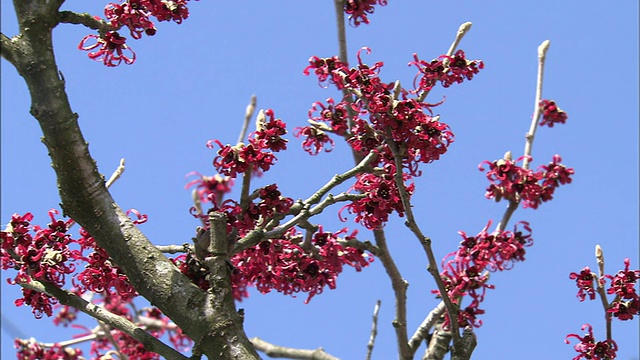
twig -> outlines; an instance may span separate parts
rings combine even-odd
[[[249,103],[246,108],[245,116],[244,120],[243,125],[240,132],[237,143],[242,143],[246,135],[246,133],[248,129],[248,125],[252,116],[253,116],[257,102],[257,97],[254,95],[252,95]]]
[[[123,157],[120,161],[119,165],[106,183],[106,187],[109,188],[115,181],[119,179],[122,174],[125,170],[125,160]]]
[[[269,343],[257,337],[250,339],[250,340],[258,351],[264,352],[268,356],[274,358],[302,359],[305,360],[339,360],[338,358],[326,353],[322,348],[314,349],[316,350],[297,349],[280,346]]]
[[[345,181],[360,173],[364,172],[369,167],[369,163],[378,156],[373,150],[356,166],[342,174],[336,175],[322,187],[307,199],[303,201],[299,201],[291,207],[290,213],[297,213],[297,215],[292,219],[270,231],[266,232],[264,227],[257,228],[251,231],[241,239],[236,242],[232,251],[232,255],[257,244],[265,238],[273,238],[282,235],[285,231],[294,226],[300,221],[308,219],[311,215],[309,212],[309,206],[316,204],[331,190]],[[338,196],[334,196],[334,200],[328,200],[319,205],[335,203]],[[354,194],[344,194],[345,199],[349,196],[354,196]],[[323,208],[319,207],[316,211]],[[308,213],[301,213],[304,211]]]
[[[128,320],[120,316],[114,314],[97,305],[93,304],[66,290],[58,288],[54,285],[42,282],[33,279],[28,283],[20,283],[20,286],[33,290],[44,293],[57,299],[61,304],[70,306],[75,308],[98,320],[102,321],[122,331],[144,345],[147,350],[154,352],[168,359],[172,359],[187,360],[188,358],[140,328]]]
[[[377,337],[377,329],[378,315],[381,303],[381,300],[377,300],[375,305],[373,314],[372,319],[372,326],[371,333],[369,341],[367,345],[367,351],[366,360],[370,360],[374,346],[376,335]]]
[[[378,257],[382,263],[385,270],[391,282],[395,297],[395,318],[392,323],[396,333],[396,337],[399,354],[399,359],[404,360],[413,359],[408,346],[406,303],[407,300],[406,291],[408,287],[408,283],[402,276],[393,259],[387,246],[385,233],[381,230],[374,230],[374,237],[376,244],[380,250]]]
[[[429,265],[428,270],[433,277],[436,283],[441,296],[445,304],[450,321],[451,331],[454,343],[454,347],[458,345],[460,337],[458,330],[458,324],[457,317],[458,313],[457,308],[449,298],[443,281],[442,280],[436,259],[431,246],[431,239],[423,234],[418,225],[414,217],[408,193],[407,193],[402,174],[402,158],[396,145],[390,135],[389,128],[386,141],[393,154],[396,168],[394,177],[406,215],[406,220],[405,225],[412,231],[419,241],[423,248],[427,256]]]
[[[534,102],[534,111],[529,131],[525,136],[525,143],[523,165],[523,169],[528,169],[531,156],[533,143],[541,111],[539,104],[542,97],[543,79],[546,55],[550,42],[549,40],[544,40],[538,48],[538,67],[536,91]],[[510,200],[506,210],[500,222],[496,225],[496,230],[501,231],[505,229],[508,222],[515,211],[518,207],[520,200]]]
[[[605,273],[604,270],[605,262],[604,255],[602,249],[597,243],[595,252],[596,258],[598,265],[599,270],[599,274],[598,278],[594,279],[597,284],[597,292],[601,300],[605,314],[606,332],[607,340],[612,340],[612,334],[611,313],[608,311],[611,306],[608,300],[604,285],[599,279],[603,279]]]
[[[163,253],[173,254],[180,253],[185,253],[189,251],[190,245],[186,244],[181,246],[179,245],[156,245],[156,248]]]

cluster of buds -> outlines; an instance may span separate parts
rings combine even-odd
[[[492,222],[491,221],[475,236],[468,236],[464,231],[458,231],[463,239],[457,251],[448,254],[443,260],[442,271],[440,275],[445,285],[448,297],[456,304],[461,304],[463,297],[468,295],[471,299],[471,303],[464,308],[460,309],[458,316],[458,323],[460,327],[472,326],[477,327],[481,326],[482,322],[476,316],[485,312],[478,307],[484,299],[486,289],[491,289],[495,287],[487,283],[489,279],[489,272],[500,271],[511,269],[516,262],[524,261],[525,247],[532,246],[531,230],[527,222],[521,222],[516,225],[513,231],[505,231],[497,230],[491,233],[487,231]],[[450,320],[446,317],[444,326],[448,326]],[[440,296],[439,289],[431,292]],[[526,233],[518,229],[518,225],[522,226]]]
[[[516,165],[525,158],[523,156],[515,161],[511,160],[511,156],[508,152],[503,159],[497,160],[493,162],[485,161],[478,166],[481,171],[485,170],[483,165],[488,165],[489,169],[486,175],[491,184],[487,189],[485,196],[489,199],[494,199],[498,201],[505,199],[509,201],[523,201],[523,208],[530,208],[537,209],[540,204],[552,199],[555,189],[561,185],[571,183],[571,177],[574,173],[573,168],[568,168],[561,164],[562,158],[558,155],[554,155],[551,163],[539,167],[537,171],[532,170]]]

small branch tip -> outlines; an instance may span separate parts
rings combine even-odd
[[[550,43],[550,41],[548,40],[544,40],[538,48],[538,57],[540,58],[544,58],[549,47]]]

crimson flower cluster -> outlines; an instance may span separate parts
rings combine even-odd
[[[312,155],[316,155],[323,149],[330,152],[335,143],[328,134],[334,134],[344,137],[355,152],[363,156],[374,150],[379,154],[377,162],[374,166],[395,171],[395,153],[402,158],[403,181],[410,183],[412,178],[420,175],[419,164],[427,164],[439,159],[454,140],[454,136],[448,125],[439,121],[439,116],[433,116],[431,108],[440,104],[430,104],[416,98],[409,98],[409,94],[416,94],[419,89],[410,91],[401,88],[394,91],[394,83],[385,83],[379,78],[379,73],[384,64],[379,61],[370,66],[362,62],[362,52],[371,53],[370,49],[364,48],[357,52],[358,65],[352,69],[336,56],[329,58],[311,57],[303,73],[307,76],[313,71],[321,84],[332,84],[339,90],[346,90],[352,95],[337,103],[330,97],[325,103],[315,102],[309,111],[310,125],[296,128],[295,136],[303,138],[302,148]],[[356,220],[369,228],[379,228],[386,222],[390,211],[397,211],[401,216],[403,211],[397,195],[398,191],[393,181],[393,173],[386,170],[384,175],[360,175],[353,189],[360,191],[374,190],[377,184],[382,184],[381,195],[373,194],[348,206],[350,212],[356,214]],[[438,79],[446,86],[463,78],[470,78],[482,67],[481,62],[467,62],[462,51],[454,57],[441,57],[449,70]],[[422,71],[420,60],[415,56],[418,67]],[[383,206],[374,211],[379,204]],[[385,197],[391,195],[390,200]]]
[[[314,233],[310,243],[300,242],[301,235],[292,230],[286,234],[283,238],[264,241],[253,247],[236,254],[231,260],[235,267],[232,277],[233,286],[239,288],[234,294],[246,294],[246,286],[250,284],[255,286],[260,293],[267,293],[273,290],[289,295],[301,292],[308,293],[306,304],[316,295],[322,293],[325,286],[335,290],[337,277],[342,271],[344,265],[352,266],[358,271],[367,266],[373,259],[361,250],[342,246],[339,242],[339,235],[346,233],[346,228],[334,233],[326,232],[320,227],[318,231]],[[345,241],[355,237],[357,230],[344,237]]]
[[[354,27],[358,27],[362,23],[369,24],[369,20],[367,14],[372,14],[375,10],[374,5],[387,6],[387,0],[345,0],[344,3],[344,11],[349,17],[350,22]]]
[[[223,177],[218,174],[211,176],[206,176],[196,172],[187,173],[187,177],[195,175],[197,178],[189,182],[185,186],[187,189],[194,186],[198,197],[201,202],[212,202],[216,204],[221,203],[222,197],[226,194],[230,192],[234,183],[234,180],[228,177]]]
[[[94,303],[101,303],[106,310],[135,322],[135,317],[127,307],[137,295],[122,270],[112,264],[105,250],[95,244],[95,240],[83,229],[79,229],[80,237],[74,239],[68,232],[74,221],[56,219],[57,210],[50,210],[49,214],[51,221],[45,228],[30,224],[34,217],[30,212],[23,215],[14,214],[7,229],[0,233],[1,242],[0,255],[3,270],[14,269],[18,274],[8,281],[13,284],[21,284],[36,280],[61,288],[66,285],[66,275],[70,275],[74,287],[71,291],[80,297],[87,291],[95,292]],[[35,317],[40,319],[43,315],[52,316],[56,307],[60,307],[54,319],[54,324],[67,326],[77,319],[77,310],[66,306],[58,306],[58,300],[46,294],[22,287],[23,297],[15,301],[16,306],[30,305]],[[15,344],[19,358],[30,359],[79,359],[82,352],[61,346],[45,347],[31,340],[16,340]],[[111,330],[111,338],[118,343],[119,349],[131,359],[154,359],[158,356],[145,350],[141,344],[118,330]],[[175,346],[182,346],[189,341],[178,329],[160,327],[154,330],[160,336],[168,332],[169,337]],[[91,353],[99,359],[103,350],[111,350],[113,345],[110,340],[103,337],[95,339],[92,344]],[[146,221],[146,216],[133,209],[126,212],[135,215],[134,223],[138,224]],[[79,261],[87,264],[82,271],[76,272],[76,265]],[[157,319],[168,323],[166,316]],[[88,255],[84,255],[86,250],[93,251]],[[91,329],[87,329],[87,334],[93,333]]]
[[[593,332],[592,326],[588,324],[583,324],[582,330],[588,329],[588,333],[583,336],[580,336],[576,334],[569,334],[565,339],[565,343],[570,344],[569,338],[575,338],[579,340],[578,344],[574,345],[574,348],[579,354],[571,360],[589,359],[592,360],[602,360],[615,359],[618,348],[616,343],[612,340],[596,341]]]
[[[420,90],[428,93],[436,84],[439,81],[443,87],[447,88],[456,83],[461,83],[466,79],[470,81],[479,70],[484,68],[484,63],[479,60],[468,60],[463,50],[458,50],[453,56],[443,55],[429,62],[422,60],[414,53],[414,61],[408,63],[417,67],[420,72],[416,77],[419,81],[416,87],[416,91]]]
[[[615,317],[621,320],[628,320],[632,319],[634,315],[640,314],[640,298],[637,293],[635,287],[640,280],[640,270],[630,270],[630,259],[624,259],[625,269],[620,271],[615,275],[604,275],[611,281],[611,285],[607,292],[609,294],[614,294],[616,297],[608,311]]]
[[[394,210],[402,217],[404,214],[404,209],[397,186],[394,180],[395,167],[392,165],[388,165],[384,174],[378,175],[367,173],[357,175],[355,183],[351,189],[364,194],[363,198],[354,201],[350,204],[346,205],[343,209],[347,209],[349,213],[356,214],[355,221],[360,223],[368,229],[379,229],[388,221],[388,217]],[[411,183],[405,187],[407,192],[410,196],[414,192],[415,184]],[[411,179],[409,175],[405,174],[405,180]]]
[[[487,272],[501,271],[511,269],[516,262],[524,261],[525,247],[532,246],[531,230],[527,222],[520,222],[514,227],[514,231],[500,231],[488,232],[491,221],[475,236],[468,236],[464,231],[458,231],[463,239],[457,251],[448,254],[443,260],[442,271],[440,275],[445,285],[448,297],[456,304],[461,304],[463,297],[468,295],[471,299],[471,304],[459,310],[458,323],[460,327],[471,326],[478,327],[482,326],[482,321],[477,319],[477,315],[485,313],[479,306],[484,299],[487,288],[493,290],[494,286],[487,283],[489,277]],[[440,296],[439,289],[431,292]],[[448,318],[444,321],[447,327],[449,322]],[[518,229],[519,225],[523,228],[524,232]]]
[[[537,209],[540,204],[552,199],[555,189],[561,185],[571,183],[574,170],[560,163],[562,160],[559,155],[554,155],[552,162],[547,165],[540,166],[537,171],[529,170],[515,164],[525,158],[523,156],[515,161],[508,159],[501,159],[493,162],[485,161],[479,165],[479,171],[485,171],[483,165],[489,165],[489,170],[486,175],[491,184],[487,189],[485,196],[489,199],[493,198],[497,201],[504,199],[511,201],[523,201],[523,207]]]
[[[13,284],[29,282],[33,279],[54,284],[57,288],[65,285],[65,276],[75,271],[75,266],[71,262],[81,257],[80,252],[69,250],[69,244],[74,241],[67,233],[69,222],[55,219],[56,210],[52,210],[48,212],[52,221],[45,229],[30,224],[34,217],[30,212],[23,215],[14,214],[7,230],[0,233],[2,243],[0,256],[3,270],[13,269],[18,272],[14,279],[9,279],[9,283]],[[48,317],[52,315],[52,305],[58,301],[44,293],[22,288],[24,297],[15,301],[16,306],[30,305],[36,318],[41,318],[45,313]]]
[[[100,62],[109,67],[114,67],[119,65],[123,62],[126,64],[132,64],[136,58],[136,54],[126,44],[126,38],[119,35],[118,31],[107,31],[104,36],[100,36],[92,34],[87,35],[83,38],[78,46],[79,50],[92,51],[88,53],[89,58]]]
[[[16,339],[14,342],[14,347],[18,349],[17,356],[18,359],[31,360],[77,360],[82,359],[82,352],[79,348],[73,349],[69,347],[62,347],[57,345],[49,348],[46,348],[32,339],[28,340]]]
[[[207,144],[207,148],[213,148],[215,143],[221,148],[218,152],[218,156],[213,161],[214,166],[218,172],[235,179],[239,173],[243,173],[249,169],[253,172],[268,171],[271,166],[275,164],[276,158],[272,153],[286,149],[286,140],[280,137],[286,133],[286,125],[281,119],[275,119],[273,111],[270,109],[264,112],[270,121],[263,123],[260,128],[250,135],[249,142],[247,145],[240,143],[234,146],[228,145],[223,145],[219,140],[210,140]]]
[[[545,126],[552,127],[557,123],[564,124],[568,118],[567,113],[559,108],[554,101],[550,100],[541,100],[539,104],[542,112],[542,119],[539,126]]]
[[[84,37],[77,48],[88,51],[97,50],[88,54],[89,58],[100,62],[109,67],[115,67],[122,63],[131,64],[136,60],[135,53],[125,44],[126,38],[119,35],[118,30],[124,27],[128,28],[131,35],[134,39],[140,39],[144,33],[149,36],[155,35],[157,30],[151,19],[152,16],[159,21],[173,21],[179,24],[190,15],[187,6],[188,0],[174,0],[170,1],[158,0],[124,0],[121,4],[111,3],[107,4],[104,10],[105,17],[112,30],[99,35],[91,34]],[[87,44],[91,39],[96,41],[92,44]],[[99,16],[94,19],[100,20]]]

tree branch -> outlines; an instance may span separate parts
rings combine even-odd
[[[381,301],[377,299],[372,318],[372,328],[370,337],[369,341],[367,345],[367,354],[365,359],[370,360],[374,346],[375,342],[375,339],[377,335],[377,331],[378,315],[381,303]]]
[[[446,309],[445,305],[442,300],[425,318],[409,341],[409,347],[411,351],[415,353],[423,340],[427,339],[430,330],[438,320],[442,316]]]
[[[20,283],[22,287],[41,292],[58,299],[61,304],[71,306],[79,310],[92,317],[124,332],[144,345],[147,350],[157,353],[168,359],[175,359],[186,360],[187,358],[174,349],[165,344],[145,331],[123,317],[114,314],[97,305],[93,304],[70,292],[59,288],[51,284],[34,280],[32,280],[28,283]]]
[[[15,66],[15,52],[16,50],[11,38],[7,37],[4,33],[0,33],[0,53],[1,57],[5,59]]]
[[[337,358],[328,354],[321,348],[314,350],[308,350],[291,348],[275,345],[267,342],[257,337],[255,337],[250,340],[258,351],[264,352],[268,356],[274,358],[302,359],[305,360],[340,360]]]
[[[66,23],[78,25],[83,25],[88,28],[99,31],[102,35],[108,31],[113,30],[117,30],[104,20],[99,20],[95,18],[91,14],[87,13],[78,13],[70,11],[61,11],[58,14],[57,22],[62,23]]]

